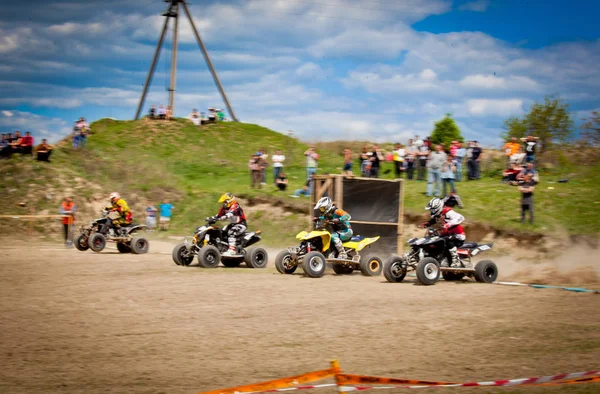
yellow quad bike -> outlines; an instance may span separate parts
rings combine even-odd
[[[331,233],[326,229],[330,222],[317,220],[311,232],[303,231],[297,234],[296,239],[302,241],[298,247],[290,247],[277,255],[275,262],[276,269],[283,274],[293,274],[300,265],[307,276],[315,278],[321,277],[325,274],[326,263],[331,263],[335,274],[350,274],[358,268],[364,276],[375,276],[381,274],[383,266],[382,260],[373,254],[363,257],[359,254],[363,249],[377,241],[380,237],[367,238],[360,236],[353,236],[351,240],[343,243],[348,259],[337,259],[338,252],[331,240]]]

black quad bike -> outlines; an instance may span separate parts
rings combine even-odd
[[[216,225],[218,217],[208,217],[205,226],[197,227],[194,235],[190,238],[186,237],[183,243],[176,245],[172,253],[173,260],[177,265],[188,266],[192,263],[195,256],[198,256],[199,265],[204,268],[216,268],[220,262],[227,267],[237,267],[244,262],[248,268],[263,268],[267,265],[268,257],[266,249],[258,247],[246,249],[261,240],[260,231],[252,232],[245,232],[238,237],[237,247],[235,256],[222,256],[228,249],[226,226],[222,229]]]
[[[392,256],[387,260],[383,270],[386,280],[393,283],[401,282],[409,271],[415,271],[419,283],[426,285],[434,285],[439,279],[441,275],[447,281],[457,281],[466,277],[474,277],[476,281],[484,283],[492,283],[497,279],[498,269],[495,263],[489,260],[482,260],[473,265],[472,258],[481,252],[492,249],[493,243],[485,244],[478,244],[474,242],[465,242],[457,249],[461,267],[450,267],[451,257],[448,252],[445,239],[440,236],[437,229],[429,228],[423,238],[412,238],[407,241],[412,250],[401,256]]]
[[[112,223],[113,220],[117,219],[121,216],[116,212],[103,209],[101,218],[92,220],[87,226],[83,225],[80,229],[80,235],[76,238],[74,243],[76,248],[81,251],[85,251],[89,249],[95,252],[101,252],[105,247],[107,242],[115,242],[119,253],[129,253],[140,254],[147,253],[149,249],[149,243],[146,238],[136,235],[137,232],[145,228],[145,225],[135,225],[137,224],[124,225],[119,229],[115,229]]]

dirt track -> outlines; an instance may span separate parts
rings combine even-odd
[[[15,393],[59,392],[64,393],[187,393],[261,381],[328,367],[328,360],[338,357],[344,372],[420,379],[445,380],[508,378],[597,369],[600,352],[600,295],[471,283],[440,283],[429,288],[411,283],[387,284],[382,277],[367,278],[355,273],[351,277],[329,274],[319,279],[279,275],[270,264],[266,270],[183,268],[172,263],[169,243],[152,243],[150,255],[120,255],[114,249],[98,254],[52,245],[4,244],[0,251],[0,392]],[[592,392],[600,386],[546,389],[542,392]]]

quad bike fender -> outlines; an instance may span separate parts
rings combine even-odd
[[[364,240],[358,241],[350,241],[343,243],[343,247],[353,249],[359,252],[367,246],[377,241],[380,237],[381,236],[375,236],[377,237],[367,238],[362,239]]]
[[[322,240],[323,248],[324,252],[330,248],[331,239],[331,235],[328,231],[320,230],[317,230],[309,232],[303,231],[297,234],[296,238],[299,240],[304,241],[316,238],[321,238]]]
[[[129,227],[128,226],[127,231],[128,229],[127,234],[131,234],[136,231],[142,230],[142,229],[146,228],[146,225],[137,225],[135,226]]]

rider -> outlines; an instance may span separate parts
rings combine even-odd
[[[111,207],[107,207],[108,210],[117,212],[120,214],[119,218],[112,221],[113,226],[117,229],[117,233],[121,231],[121,225],[129,225],[132,220],[132,213],[128,206],[127,202],[122,198],[118,192],[112,192],[109,197],[111,203]]]
[[[350,222],[351,216],[345,211],[336,207],[329,197],[322,197],[313,208],[319,211],[320,215],[318,219],[332,221],[334,231],[331,233],[332,241],[338,252],[338,259],[347,259],[348,257],[343,247],[342,242],[350,240],[353,234]]]
[[[462,245],[466,238],[464,230],[461,224],[464,220],[464,216],[453,210],[452,206],[445,205],[443,200],[436,198],[432,198],[429,202],[425,209],[430,211],[431,219],[427,222],[423,224],[423,227],[428,227],[436,223],[441,224],[442,228],[440,234],[441,237],[445,238],[447,247],[451,258],[451,267],[456,268],[460,267],[460,260],[458,256],[457,247]]]
[[[219,220],[229,220],[230,222],[225,231],[228,236],[229,249],[222,255],[226,256],[232,256],[237,255],[236,251],[237,237],[246,231],[247,227],[246,217],[241,207],[234,197],[232,193],[225,193],[219,198],[218,202],[223,204],[216,217]]]

